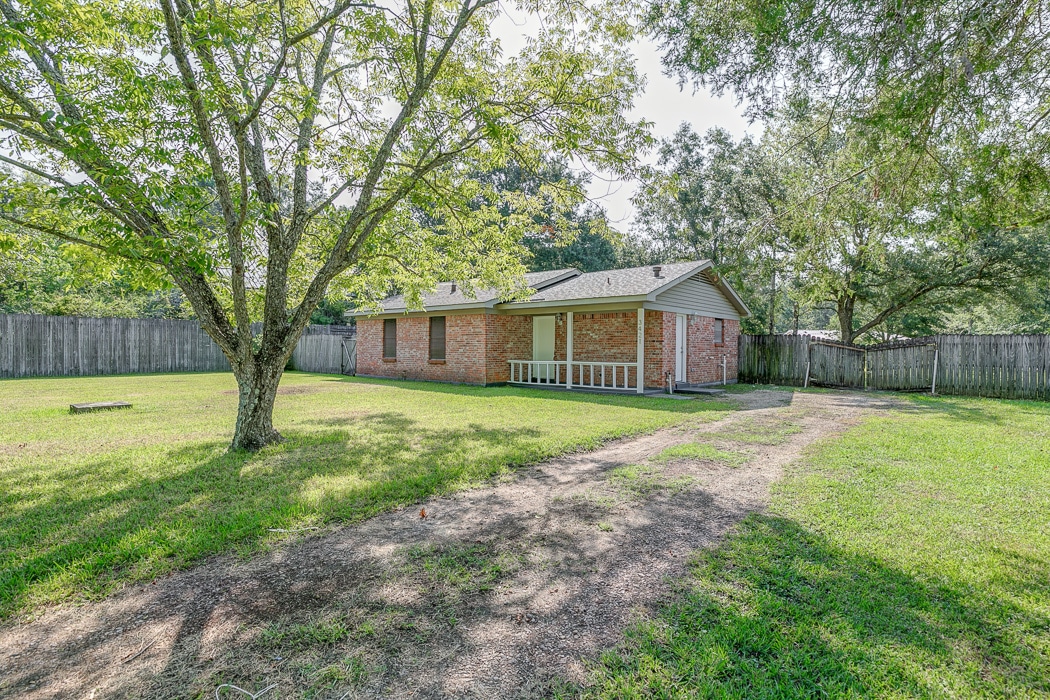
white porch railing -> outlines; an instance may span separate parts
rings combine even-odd
[[[566,386],[566,362],[550,361],[532,361],[510,360],[510,383],[555,385]]]
[[[549,386],[577,387],[592,389],[639,390],[638,383],[637,363],[582,362],[510,360],[510,384],[537,384]],[[635,382],[630,384],[630,372],[635,369]]]

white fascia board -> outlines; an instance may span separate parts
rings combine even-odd
[[[749,309],[733,288],[719,276],[716,286],[724,293],[737,308],[742,318],[752,315]]]

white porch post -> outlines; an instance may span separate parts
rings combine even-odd
[[[567,366],[566,387],[572,389],[573,371],[572,367],[573,359],[573,311],[568,311],[566,321],[566,362]]]
[[[637,323],[637,349],[636,353],[637,363],[637,393],[644,393],[644,307],[638,308]]]

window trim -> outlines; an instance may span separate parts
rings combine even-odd
[[[714,318],[714,327],[718,332],[714,334],[714,339],[713,344],[716,346],[720,346],[724,345],[725,337],[725,320],[720,318]]]
[[[435,363],[445,363],[447,356],[447,316],[432,316],[429,318],[428,339],[428,361]],[[434,343],[435,339],[434,328],[436,319],[441,319],[441,330],[440,339],[441,343],[440,352],[440,357],[435,356],[435,347]]]
[[[385,361],[396,361],[397,357],[397,319],[384,319],[383,332],[383,342],[382,359]],[[393,354],[387,354],[391,348],[392,345]],[[392,337],[390,334],[392,329]]]

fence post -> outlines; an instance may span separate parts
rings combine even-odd
[[[807,357],[805,374],[803,388],[808,388],[808,383],[810,375],[811,351],[811,339],[808,339],[806,345],[807,352],[805,357]]]
[[[934,344],[935,350],[935,354],[933,367],[933,371],[931,391],[931,395],[936,395],[936,385],[938,365],[939,353],[939,347],[936,343]]]

